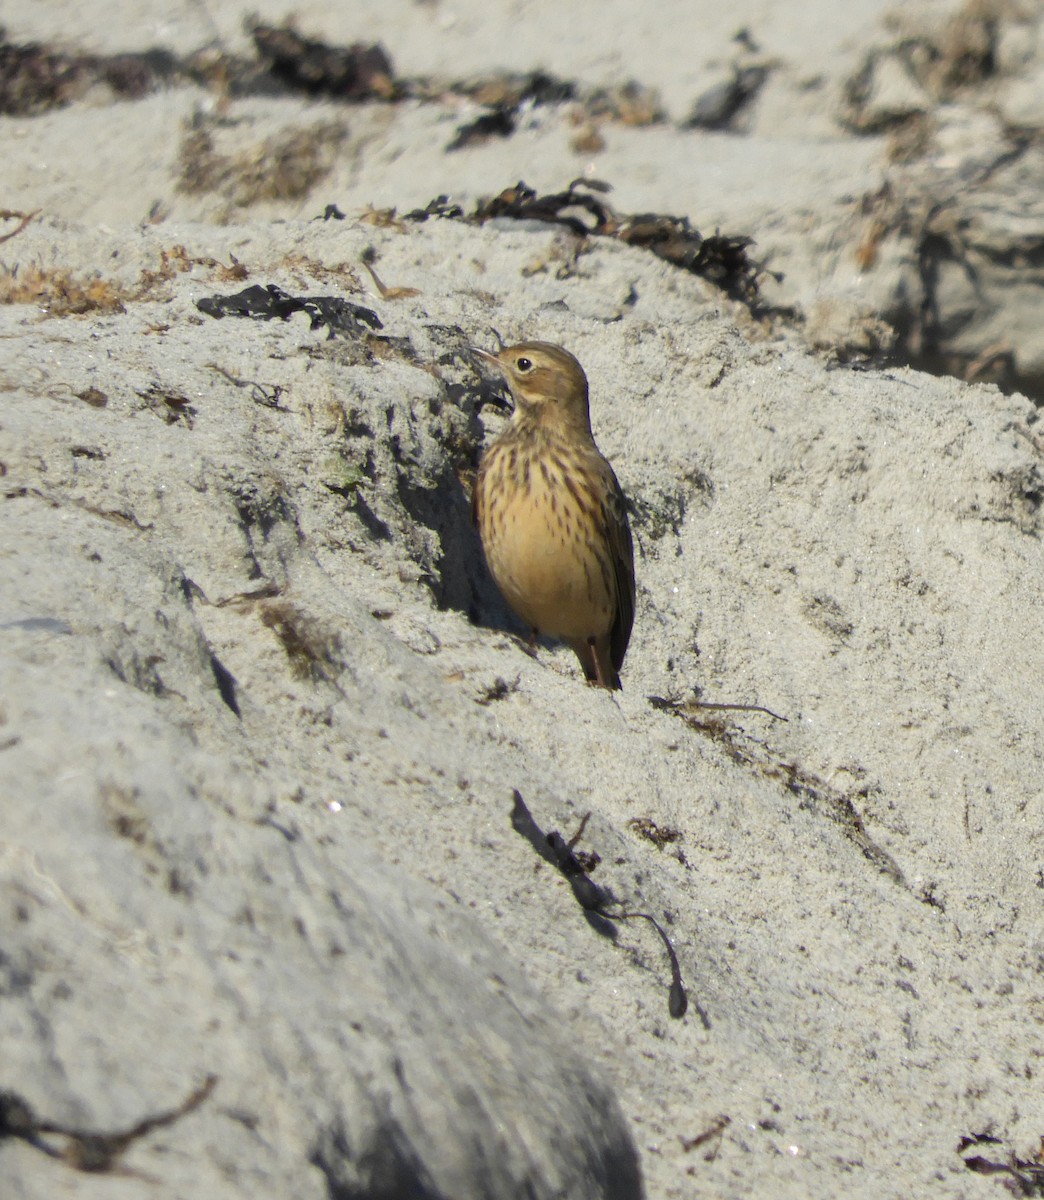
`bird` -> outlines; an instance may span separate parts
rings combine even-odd
[[[563,347],[542,340],[500,347],[496,354],[474,347],[473,352],[506,380],[513,403],[513,417],[481,457],[473,495],[473,510],[489,571],[509,606],[533,633],[565,641],[575,652],[588,682],[610,690],[620,689],[620,671],[631,635],[635,604],[633,544],[622,490],[612,467],[596,446],[590,423],[588,381],[580,362]]]

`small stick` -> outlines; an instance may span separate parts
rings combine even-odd
[[[37,209],[29,213],[25,213],[9,210],[4,210],[0,211],[0,219],[8,219],[21,218],[20,223],[14,230],[4,235],[0,236],[0,243],[4,243],[14,237],[25,229],[32,220],[38,215],[41,210]]]
[[[419,289],[410,287],[388,287],[382,281],[371,264],[364,257],[363,264],[371,276],[382,298],[391,300],[419,295]]]
[[[718,1144],[704,1156],[706,1161],[713,1161],[717,1155],[720,1144],[720,1138],[723,1132],[731,1123],[731,1119],[728,1115],[722,1114],[716,1118],[706,1130],[692,1138],[679,1137],[683,1151],[687,1153],[705,1144],[715,1137],[719,1138]]]
[[[707,702],[699,700],[695,700],[687,703],[683,706],[685,710],[699,709],[759,712],[769,716],[778,721],[789,722],[789,719],[774,712],[766,707],[754,704],[715,702]]]
[[[763,706],[752,704],[703,701],[695,698],[687,701],[672,697],[648,696],[649,701],[655,708],[685,714],[698,709],[760,712],[782,722],[787,722],[790,720]]]
[[[217,1083],[217,1075],[210,1075],[178,1106],[143,1118],[127,1130],[108,1133],[80,1130],[53,1121],[37,1119],[27,1103],[14,1092],[0,1092],[0,1139],[6,1136],[19,1137],[51,1157],[58,1158],[74,1169],[90,1173],[101,1173],[120,1170],[117,1160],[131,1144],[154,1130],[174,1123],[198,1107],[209,1097]],[[40,1138],[41,1133],[67,1138],[67,1145],[59,1152]]]

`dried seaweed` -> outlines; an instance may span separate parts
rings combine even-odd
[[[626,220],[617,236],[627,243],[645,247],[661,258],[716,285],[732,298],[755,308],[759,300],[759,277],[767,275],[779,282],[783,275],[771,271],[748,255],[747,248],[755,243],[746,235],[730,236],[718,234],[704,236],[692,227],[687,219],[657,214],[643,214]]]
[[[930,144],[930,112],[936,105],[946,103],[995,79],[1000,67],[1004,19],[1014,15],[1010,7],[993,0],[968,0],[945,20],[933,23],[929,28],[898,37],[890,44],[871,47],[844,84],[841,122],[854,133],[868,135],[891,132],[899,154],[918,158]],[[892,88],[879,88],[881,73],[890,68],[908,83],[905,95],[897,96]],[[882,104],[882,93],[889,99]]]
[[[633,215],[618,215],[602,197],[610,187],[597,181],[574,180],[565,191],[541,195],[521,181],[490,199],[480,201],[470,214],[441,194],[424,207],[405,214],[405,220],[420,222],[436,217],[480,223],[496,218],[535,220],[565,227],[579,237],[606,236],[644,248],[680,268],[705,279],[722,289],[730,297],[757,311],[761,306],[759,280],[767,275],[778,281],[783,278],[747,253],[754,240],[747,236],[703,235],[686,218],[653,213]]]
[[[156,49],[138,53],[123,53],[110,56],[64,53],[37,43],[16,44],[8,40],[4,31],[0,30],[0,115],[29,116],[67,105],[84,94],[96,82],[107,84],[118,97],[136,99],[177,76],[180,70],[177,59],[169,52]]]
[[[285,600],[275,600],[261,605],[260,616],[262,623],[274,632],[283,648],[295,677],[302,680],[335,683],[344,666],[341,654],[341,644],[339,634],[295,605]]]
[[[288,24],[279,28],[255,22],[250,31],[255,47],[265,68],[277,80],[288,88],[347,102],[359,102],[372,99],[393,100],[399,97],[400,87],[394,82],[392,63],[380,44],[355,43],[347,47],[335,47],[301,35]]]
[[[422,222],[430,218],[456,219],[461,220],[476,219],[467,217],[462,206],[449,200],[447,194],[440,194],[432,200],[422,209],[415,209],[406,214],[403,219]]]
[[[446,148],[448,152],[486,141],[493,137],[507,137],[515,132],[520,114],[524,107],[563,103],[573,100],[577,93],[576,85],[538,71],[522,76],[503,75],[485,78],[476,81],[453,84],[447,89],[450,94],[463,95],[483,105],[485,109],[478,117],[458,128],[455,136]],[[432,88],[435,93],[442,89]]]
[[[183,424],[190,430],[194,427],[196,409],[184,394],[158,384],[152,384],[148,388],[137,390],[137,394],[144,402],[143,408],[157,415],[168,425]]]
[[[453,151],[488,140],[493,137],[508,137],[515,131],[517,124],[517,106],[498,104],[487,110],[474,120],[458,128],[456,135],[446,147],[447,151]]]
[[[660,124],[667,122],[667,114],[660,104],[658,92],[654,89],[631,80],[621,84],[605,88],[597,88],[581,97],[581,110],[589,117],[597,121],[610,120],[631,128]]]
[[[735,67],[729,79],[710,88],[698,97],[691,112],[682,127],[719,131],[731,129],[735,119],[757,95],[769,75],[769,67],[764,65],[752,65],[743,68]]]
[[[538,70],[522,74],[499,74],[453,84],[450,88],[454,94],[463,95],[482,105],[517,109],[521,104],[550,105],[572,101],[577,98],[578,88],[576,84]]]
[[[724,1131],[731,1124],[732,1118],[726,1114],[720,1114],[705,1130],[689,1139],[679,1135],[682,1151],[688,1153],[695,1149],[710,1144],[710,1148],[705,1153],[703,1157],[705,1162],[713,1162],[717,1156]]]
[[[339,121],[319,121],[303,126],[290,126],[255,143],[236,147],[232,152],[224,153],[219,148],[214,135],[222,122],[215,116],[204,117],[197,114],[189,121],[179,149],[176,190],[188,194],[217,193],[241,209],[262,200],[284,201],[305,197],[317,183],[328,175],[347,136],[347,128]]]
[[[15,237],[25,229],[39,213],[39,209],[28,212],[4,209],[0,211],[0,221],[15,220],[19,222],[14,229],[0,236],[0,243],[3,243]]]
[[[597,855],[586,855],[574,849],[583,835],[590,813],[585,815],[576,833],[567,842],[556,829],[545,834],[536,823],[518,790],[513,789],[512,827],[528,841],[540,857],[555,867],[568,881],[575,898],[594,927],[609,936],[615,936],[612,923],[620,920],[643,919],[652,925],[663,942],[668,955],[672,980],[668,995],[668,1011],[672,1018],[681,1019],[688,1009],[688,1000],[676,954],[668,937],[657,921],[647,913],[623,911],[611,890],[596,883],[589,873],[600,860]],[[701,1010],[700,1015],[704,1025],[709,1023]]]
[[[290,26],[275,27],[257,23],[250,30],[257,53],[256,60],[210,50],[182,58],[162,49],[112,55],[67,52],[35,42],[18,44],[8,40],[0,30],[0,115],[32,116],[76,101],[97,83],[108,85],[117,97],[135,99],[175,82],[191,82],[240,95],[278,90],[301,91],[346,102],[399,99],[408,89],[394,81],[390,58],[380,45],[357,43],[342,49],[303,37]]]
[[[609,88],[588,88],[539,70],[523,74],[506,72],[460,80],[397,77],[389,54],[379,43],[355,43],[342,47],[300,34],[289,21],[278,27],[257,20],[248,27],[255,51],[254,58],[209,48],[183,57],[158,49],[108,56],[72,53],[37,43],[13,44],[0,32],[0,114],[32,115],[72,103],[98,83],[107,84],[117,96],[138,98],[163,86],[183,82],[210,88],[223,96],[300,93],[348,104],[374,102],[393,103],[407,98],[433,104],[464,97],[485,109],[476,119],[462,126],[448,148],[457,149],[492,136],[510,136],[526,107],[576,104],[578,121],[613,121],[630,126],[642,126],[667,120],[655,90],[633,81]]]
[[[973,1172],[984,1175],[1005,1175],[1009,1190],[1015,1194],[1030,1197],[1044,1197],[1044,1137],[1040,1148],[1033,1158],[1025,1159],[1010,1151],[1003,1162],[980,1154],[961,1158],[965,1166]],[[1001,1139],[985,1133],[978,1133],[960,1137],[957,1153],[963,1156],[965,1151],[973,1147],[1002,1145]]]
[[[657,849],[662,851],[665,845],[683,840],[683,834],[676,828],[658,825],[649,817],[636,817],[628,820],[627,825],[637,835],[652,843]]]
[[[198,299],[195,306],[205,314],[220,320],[226,316],[247,317],[260,320],[285,319],[298,312],[305,312],[309,317],[312,329],[327,327],[330,336],[363,337],[370,331],[383,328],[381,320],[373,310],[336,296],[292,296],[274,284],[264,285],[253,285],[236,294],[205,297]]]
[[[574,180],[564,192],[541,195],[521,181],[488,200],[479,203],[473,218],[479,222],[504,217],[520,220],[535,220],[562,225],[578,235],[619,235],[620,224],[609,205],[598,197],[609,190],[608,185],[595,181]]]

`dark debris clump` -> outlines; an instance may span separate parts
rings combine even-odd
[[[446,149],[452,151],[483,142],[493,137],[507,137],[515,132],[521,110],[525,107],[565,103],[577,99],[577,85],[539,71],[520,76],[514,75],[495,76],[451,85],[449,90],[452,94],[465,96],[484,106],[484,111],[475,119],[459,127]],[[432,90],[437,98],[438,89],[429,84],[424,90]]]
[[[32,116],[70,103],[82,95],[95,83],[105,83],[120,97],[134,99],[141,97],[178,73],[177,61],[169,52],[158,50],[105,56],[85,54],[69,54],[35,43],[17,44],[8,40],[5,31],[0,30],[0,115]]]
[[[446,147],[447,151],[454,151],[496,137],[507,137],[514,133],[517,125],[517,107],[506,104],[498,104],[486,110],[474,120],[458,128],[456,135]]]
[[[614,922],[633,919],[645,920],[655,929],[667,952],[671,974],[671,983],[668,995],[668,1011],[672,1018],[681,1019],[688,1010],[688,999],[675,949],[660,924],[648,913],[624,911],[610,889],[595,882],[589,873],[602,861],[597,854],[577,851],[576,846],[583,836],[590,813],[584,816],[576,833],[568,841],[556,830],[546,832],[538,826],[518,790],[513,789],[512,827],[530,844],[540,857],[555,867],[568,881],[574,896],[593,928],[604,935],[615,938]],[[699,1010],[705,1027],[710,1027],[705,1014]]]
[[[633,81],[611,88],[591,89],[539,70],[526,73],[501,72],[467,79],[409,78],[396,76],[390,56],[380,43],[357,42],[343,47],[303,35],[289,22],[276,26],[256,20],[247,25],[255,53],[249,56],[229,53],[210,47],[182,57],[161,49],[107,56],[65,52],[58,48],[35,43],[15,44],[0,30],[0,115],[31,115],[69,104],[84,95],[95,83],[107,84],[120,97],[138,98],[169,84],[190,83],[230,96],[302,93],[351,104],[416,100],[430,104],[464,98],[484,108],[478,117],[460,127],[447,149],[457,149],[495,137],[510,137],[527,107],[573,104],[590,121],[610,120],[633,127],[667,120],[655,90]]]
[[[667,119],[656,92],[633,81],[610,89],[581,89],[577,84],[538,72],[525,76],[495,75],[476,82],[455,83],[442,87],[420,81],[408,85],[409,94],[428,100],[441,99],[444,94],[467,96],[485,106],[485,111],[472,121],[460,126],[446,149],[450,151],[481,143],[495,136],[508,137],[516,131],[520,119],[529,107],[574,103],[574,120],[579,124],[585,120],[593,127],[606,120],[633,127],[657,124]]]
[[[759,64],[742,68],[734,67],[730,78],[709,88],[698,97],[689,116],[681,128],[695,128],[716,131],[731,130],[734,121],[755,98],[770,74],[769,67]]]
[[[347,47],[331,46],[317,40],[306,38],[287,25],[278,28],[256,22],[250,30],[256,50],[262,62],[273,77],[290,89],[340,100],[357,102],[370,99],[393,100],[399,97],[402,88],[395,81],[391,60],[380,44],[355,43]]]
[[[545,105],[569,102],[577,98],[578,90],[576,84],[538,70],[522,74],[505,74],[486,77],[453,85],[453,90],[456,94],[465,95],[482,105],[516,107],[522,104]]]
[[[394,101],[409,93],[408,87],[395,81],[391,61],[381,45],[358,43],[341,48],[303,37],[290,26],[275,27],[257,23],[250,28],[256,52],[255,59],[208,49],[183,57],[161,49],[111,55],[72,53],[38,43],[14,43],[0,28],[0,115],[31,116],[71,104],[97,84],[107,85],[120,98],[137,99],[171,83],[192,83],[236,95],[296,91],[352,103],[370,100]]]
[[[204,297],[196,301],[196,307],[205,314],[218,319],[229,316],[247,317],[260,320],[285,319],[298,312],[308,313],[312,329],[326,326],[331,336],[363,337],[367,332],[383,328],[381,320],[373,310],[336,296],[292,296],[274,284],[264,285],[253,285],[236,294]]]
[[[1015,1195],[1044,1197],[1044,1137],[1041,1138],[1040,1150],[1031,1158],[1024,1158],[1011,1151],[1003,1153],[1003,1157],[989,1157],[983,1154],[967,1155],[966,1151],[973,1148],[989,1147],[995,1155],[1002,1153],[995,1148],[1002,1147],[1001,1139],[986,1133],[975,1133],[961,1137],[956,1149],[966,1168],[978,1174],[1003,1176],[1009,1192]]]
[[[732,298],[757,311],[761,306],[759,281],[766,274],[777,280],[782,278],[747,253],[754,240],[746,236],[702,235],[686,218],[654,213],[631,215],[617,214],[602,197],[610,188],[602,182],[576,180],[564,191],[542,195],[521,181],[492,198],[480,201],[470,214],[443,194],[424,207],[405,214],[405,219],[418,222],[437,217],[480,223],[496,218],[539,221],[564,226],[580,237],[605,236],[644,248],[680,268],[710,281]]]
[[[404,219],[418,222],[422,222],[430,218],[440,218],[464,220],[468,219],[462,206],[450,200],[446,194],[441,194],[432,200],[422,209],[415,209],[405,215]]]

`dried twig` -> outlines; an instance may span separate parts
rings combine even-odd
[[[217,1083],[217,1075],[209,1075],[179,1106],[144,1117],[126,1130],[111,1132],[86,1131],[36,1117],[30,1105],[14,1091],[0,1091],[0,1140],[6,1137],[19,1138],[51,1157],[57,1158],[76,1170],[93,1173],[111,1172],[120,1169],[118,1160],[132,1144],[155,1130],[172,1124],[197,1108],[209,1097]],[[49,1135],[65,1139],[65,1144],[58,1149],[45,1139]]]
[[[0,210],[0,219],[5,220],[20,219],[19,225],[13,230],[0,237],[0,244],[10,240],[25,229],[38,214],[42,210],[38,209],[28,213],[11,210]]]

